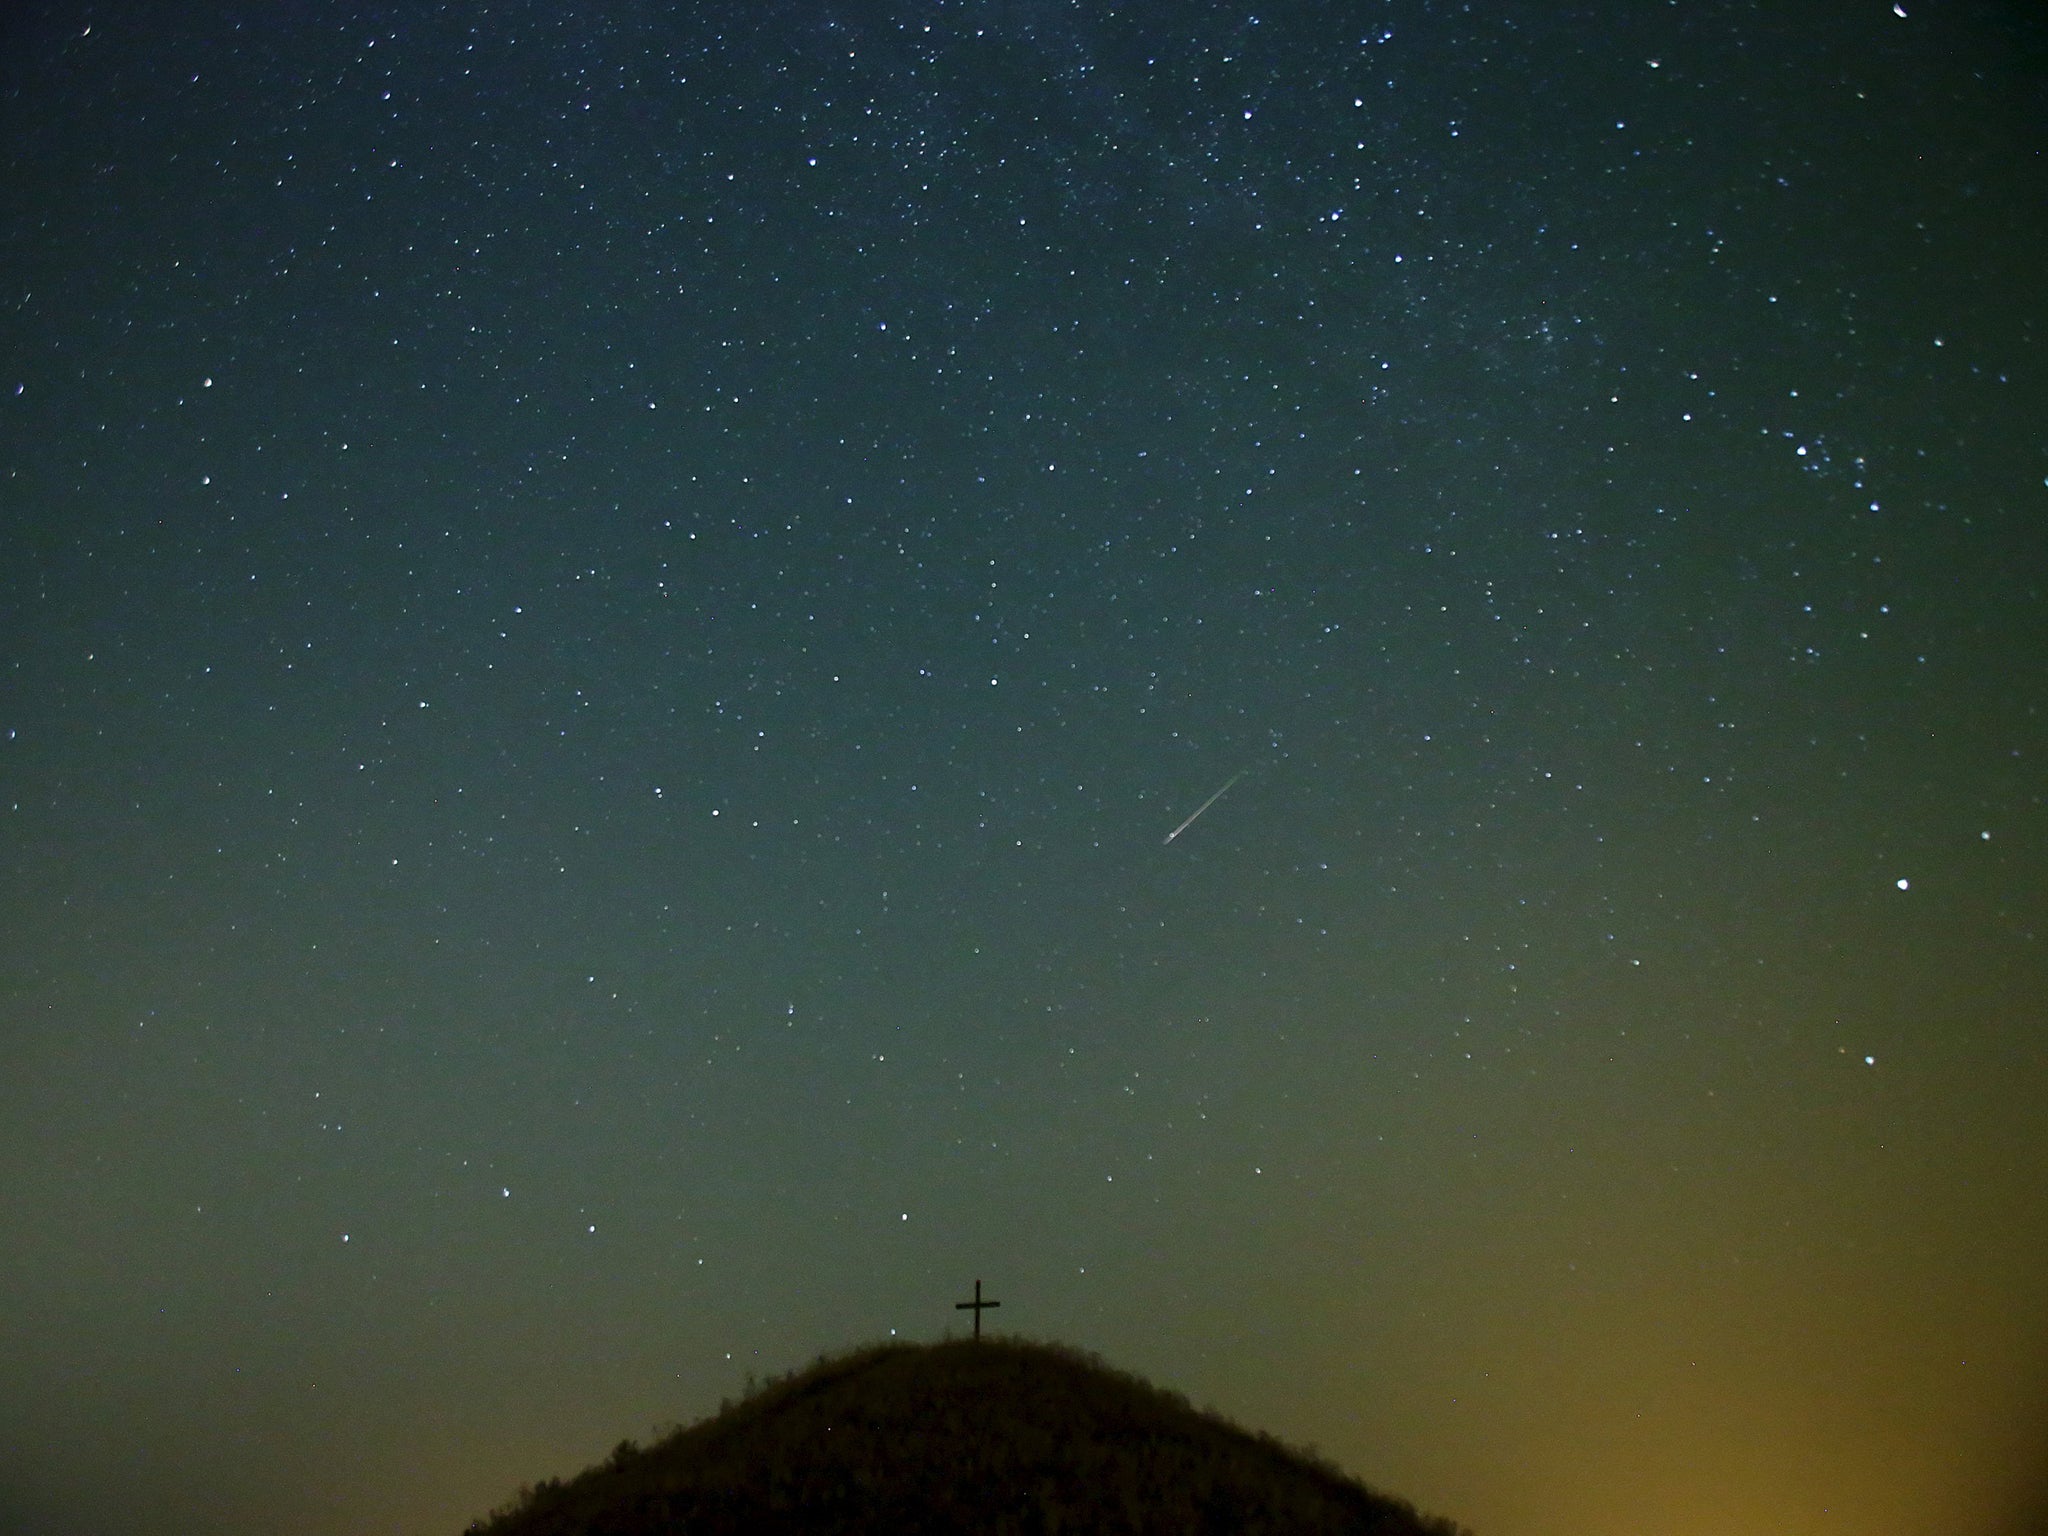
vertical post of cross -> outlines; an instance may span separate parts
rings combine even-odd
[[[1001,1306],[1000,1301],[982,1299],[982,1282],[978,1277],[975,1282],[974,1300],[955,1303],[956,1310],[972,1310],[974,1326],[973,1338],[978,1341],[981,1335],[981,1314],[984,1309]]]

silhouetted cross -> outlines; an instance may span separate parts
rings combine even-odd
[[[973,1337],[978,1341],[981,1331],[981,1314],[983,1309],[1001,1306],[999,1301],[982,1299],[981,1291],[982,1283],[980,1279],[976,1279],[974,1300],[956,1303],[956,1310],[973,1310],[974,1330]]]

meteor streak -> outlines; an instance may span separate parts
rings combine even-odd
[[[1168,844],[1172,842],[1243,777],[1245,772],[1240,771],[1213,793],[1204,801],[1163,839],[1163,843]]]

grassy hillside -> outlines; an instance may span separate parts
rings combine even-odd
[[[645,1449],[623,1442],[606,1462],[567,1481],[546,1481],[470,1528],[469,1536],[716,1536],[774,1532],[983,1533],[1369,1533],[1373,1536],[1465,1536],[1458,1527],[1362,1486],[1326,1464],[1255,1435],[1072,1350],[1007,1340],[875,1347],[821,1362]]]

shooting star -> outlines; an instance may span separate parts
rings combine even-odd
[[[1204,801],[1163,839],[1163,843],[1168,844],[1172,842],[1244,776],[1244,772],[1240,771],[1213,793]]]

